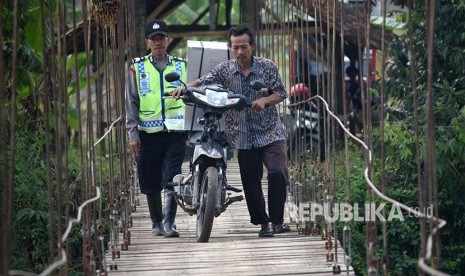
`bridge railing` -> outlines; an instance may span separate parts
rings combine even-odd
[[[380,246],[378,232],[382,232],[382,240],[387,240],[387,231],[390,225],[386,212],[400,220],[403,212],[416,219],[420,229],[418,236],[424,244],[421,256],[418,260],[418,270],[422,273],[442,275],[434,261],[439,251],[434,252],[432,248],[441,246],[437,243],[438,231],[447,224],[444,220],[424,210],[420,210],[387,196],[384,168],[378,166],[386,156],[378,152],[379,157],[374,155],[374,147],[383,147],[374,141],[374,132],[383,130],[386,111],[384,88],[386,65],[390,58],[385,50],[396,35],[386,30],[385,24],[380,28],[374,27],[371,22],[362,20],[370,17],[371,5],[365,5],[354,6],[335,1],[294,1],[291,6],[287,1],[259,1],[256,9],[262,11],[256,23],[259,27],[258,53],[275,61],[281,69],[284,80],[288,82],[289,98],[281,109],[281,113],[295,125],[288,124],[289,170],[291,181],[288,199],[288,208],[294,222],[300,226],[303,234],[320,235],[327,240],[327,260],[333,263],[335,273],[339,272],[335,240],[341,240],[346,251],[345,263],[349,265],[353,261],[351,249],[352,225],[358,202],[354,202],[352,179],[363,180],[366,188],[365,206],[361,206],[365,216],[358,224],[365,224],[367,250],[366,254],[368,274],[387,273],[388,255],[386,243]],[[361,91],[374,91],[374,70],[382,70],[379,81],[381,85],[378,97],[380,101],[378,110],[373,109],[369,103],[376,102],[371,93],[361,93],[362,110],[355,110],[347,86],[352,83],[345,74],[347,67],[356,64],[362,69],[359,75]],[[360,161],[352,160],[351,151],[359,151],[364,158]],[[435,202],[420,197],[419,207]],[[434,179],[426,179],[430,189],[437,190]],[[353,165],[365,167],[358,176]],[[310,112],[310,104],[318,105],[314,112]],[[377,126],[372,125],[376,115],[379,122]],[[425,223],[430,224],[430,231],[425,230]],[[434,152],[429,148],[427,154]],[[389,205],[392,211],[386,210]],[[316,119],[310,119],[315,114]],[[384,16],[386,20],[386,6]]]

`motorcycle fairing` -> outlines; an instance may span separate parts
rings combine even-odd
[[[210,143],[203,142],[203,143],[195,145],[193,157],[192,161],[193,161],[194,165],[200,157],[205,156],[209,158],[216,159],[223,159],[223,162],[227,163],[227,150],[216,142]]]

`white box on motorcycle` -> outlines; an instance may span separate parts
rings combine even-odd
[[[213,69],[218,64],[231,58],[229,50],[227,46],[227,42],[203,41],[199,41],[187,40],[187,83],[191,82],[206,74]],[[184,129],[191,130],[191,126],[193,131],[199,131],[203,129],[203,126],[198,124],[196,120],[200,117],[203,117],[203,111],[197,107],[195,110],[195,116],[193,116],[194,112],[194,107],[190,106],[186,106],[185,113]],[[221,119],[221,125],[224,126],[224,119]]]

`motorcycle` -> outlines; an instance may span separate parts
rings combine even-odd
[[[184,88],[181,98],[186,104],[194,105],[202,109],[204,113],[203,117],[197,118],[197,123],[203,126],[203,130],[190,135],[189,141],[193,146],[193,152],[189,162],[189,171],[186,176],[180,174],[175,176],[169,184],[175,190],[170,194],[175,197],[177,204],[189,215],[196,215],[196,242],[208,242],[210,237],[214,218],[223,213],[230,204],[243,200],[243,195],[231,196],[226,191],[241,192],[243,191],[227,184],[226,172],[229,146],[224,133],[220,128],[220,120],[227,109],[241,109],[251,105],[245,96],[233,92],[218,85],[210,85],[198,87],[188,87],[182,82]],[[169,82],[180,81],[180,76],[176,71],[166,75],[165,79]],[[259,90],[265,87],[262,82],[255,81],[250,84],[250,89]]]
[[[285,126],[286,130],[287,155],[289,160],[293,161],[310,156],[315,161],[318,157],[322,162],[325,158],[324,151],[323,118],[318,106],[313,100],[302,102],[302,106],[288,106],[290,113],[288,114],[284,114],[281,118]],[[290,101],[291,103],[307,100],[309,97],[309,91],[308,87],[301,83],[291,87],[290,92]]]

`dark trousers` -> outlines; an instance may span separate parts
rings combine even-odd
[[[141,144],[140,151],[137,160],[137,168],[141,193],[146,194],[152,194],[160,191],[165,188],[167,183],[171,181],[175,175],[181,173],[181,167],[184,159],[187,135],[185,132],[160,132],[151,134],[141,131],[139,133]]]
[[[238,150],[238,159],[242,183],[246,199],[248,209],[251,219],[251,223],[256,225],[269,222],[276,224],[283,224],[284,209],[287,193],[287,187],[289,184],[286,162],[285,141],[277,141],[261,148],[246,150]],[[268,205],[269,217],[267,214],[264,195],[262,189],[263,165],[265,165],[268,175]]]

